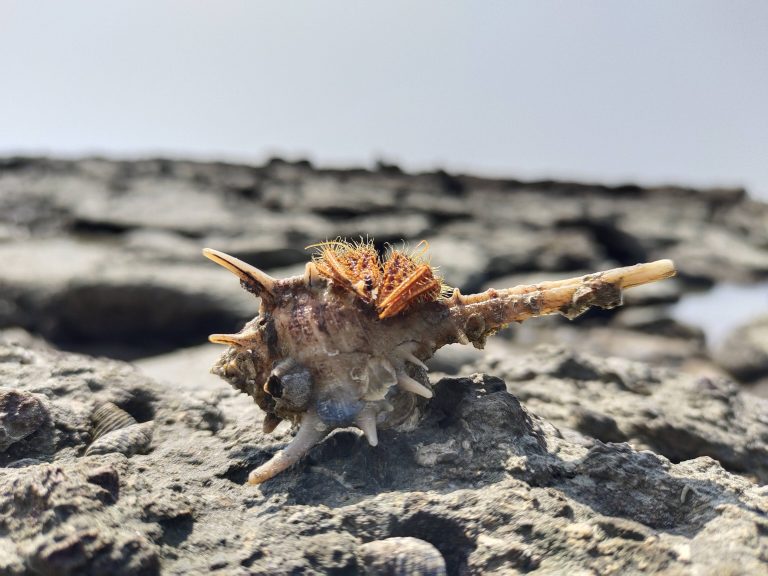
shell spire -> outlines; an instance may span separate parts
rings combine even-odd
[[[462,295],[457,288],[446,303],[451,309],[450,319],[458,331],[457,341],[467,340],[481,348],[486,337],[514,322],[520,323],[530,318],[559,313],[572,320],[593,306],[609,309],[622,304],[623,290],[633,287],[658,281],[674,276],[676,271],[672,260],[659,260],[653,262],[618,268],[558,281],[551,281],[505,289],[490,289],[482,293]]]

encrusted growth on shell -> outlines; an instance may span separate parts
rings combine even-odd
[[[319,249],[313,259],[318,272],[338,285],[352,292],[365,302],[374,305],[380,319],[394,316],[419,303],[436,301],[448,290],[435,270],[424,257],[428,248],[426,241],[420,242],[413,251],[391,247],[382,261],[371,240],[351,242],[338,239],[311,246]]]
[[[351,243],[338,240],[313,246],[319,250],[303,275],[279,280],[232,256],[205,248],[204,255],[237,275],[243,287],[261,298],[259,315],[236,334],[212,334],[210,340],[230,346],[212,371],[252,397],[265,414],[263,430],[270,433],[283,419],[299,426],[293,441],[248,476],[251,483],[261,483],[291,466],[335,428],[353,426],[361,430],[372,446],[378,443],[378,428],[414,426],[432,392],[424,362],[444,345],[456,342],[482,347],[487,337],[506,325],[535,316],[557,313],[573,318],[591,306],[610,308],[621,303],[621,290],[674,275],[674,266],[668,259],[569,279],[463,296],[457,289],[445,298],[446,287],[424,257],[426,243],[419,244],[413,253],[391,248],[383,260],[370,242]]]

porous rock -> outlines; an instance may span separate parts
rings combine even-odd
[[[732,331],[726,338],[715,354],[715,360],[726,370],[736,378],[745,382],[753,382],[763,378],[768,378],[768,315],[763,315]]]
[[[500,364],[493,373],[445,378],[435,383],[435,396],[420,426],[409,432],[381,431],[379,447],[372,447],[355,431],[337,430],[292,469],[256,488],[244,484],[249,470],[287,442],[291,433],[283,424],[271,437],[262,433],[258,409],[245,397],[216,382],[216,388],[179,390],[153,381],[125,364],[33,348],[23,354],[5,342],[0,345],[0,377],[18,390],[44,396],[51,406],[51,438],[38,447],[21,441],[8,448],[0,477],[0,566],[7,574],[356,574],[366,569],[365,544],[394,538],[415,538],[437,548],[449,575],[582,572],[597,574],[667,573],[684,574],[761,573],[768,567],[768,492],[751,480],[760,470],[727,471],[712,455],[687,454],[677,462],[643,448],[642,430],[625,427],[634,408],[640,414],[678,387],[684,390],[663,407],[663,419],[692,429],[692,436],[670,435],[669,443],[714,438],[707,429],[725,424],[724,438],[734,442],[734,454],[752,445],[755,462],[762,458],[757,442],[768,433],[768,424],[735,388],[715,382],[694,398],[694,385],[675,372],[631,363],[572,356],[560,350],[518,360],[524,367],[516,373]],[[155,435],[149,453],[84,455],[90,409],[105,401],[116,403],[140,421],[155,420]],[[569,427],[565,403],[551,397],[576,393],[581,386],[590,394],[626,394],[624,411],[610,416],[593,406],[592,415],[578,415],[596,431],[630,443],[602,441]],[[740,444],[732,438],[728,412],[737,411],[748,430]],[[84,432],[64,434],[66,426],[79,426],[81,414]],[[555,410],[544,419],[546,392]],[[217,426],[211,426],[211,414],[219,414]],[[704,421],[695,426],[694,410]],[[508,389],[525,398],[525,406]]]
[[[47,412],[41,400],[30,393],[11,389],[0,389],[0,452],[4,451],[11,445],[35,432],[43,425],[47,418]]]
[[[497,288],[508,285],[502,276],[532,273],[569,277],[574,270],[590,271],[662,258],[675,258],[681,272],[678,283],[664,282],[644,303],[673,300],[692,285],[739,280],[751,281],[768,276],[768,205],[749,199],[743,190],[624,186],[545,181],[530,182],[434,172],[413,175],[387,165],[369,169],[317,169],[306,161],[288,162],[277,159],[256,166],[163,159],[124,161],[98,159],[0,158],[0,258],[4,264],[0,285],[0,327],[21,326],[69,350],[133,359],[196,344],[212,332],[231,332],[252,316],[257,304],[247,295],[234,292],[230,281],[199,258],[200,246],[214,246],[270,271],[300,264],[308,258],[305,246],[341,235],[374,237],[378,243],[427,240],[433,245],[434,264],[444,270],[447,283],[469,292],[489,283]],[[675,346],[677,357],[689,351],[678,338],[652,341],[647,347]]]
[[[693,376],[667,368],[612,358],[602,358],[573,352],[560,347],[541,347],[531,354],[516,357],[481,359],[477,364],[478,369],[491,370],[506,380],[508,390],[519,397],[526,406],[555,425],[577,431],[586,436],[607,442],[629,442],[638,449],[649,449],[676,462],[704,456],[714,458],[729,470],[747,475],[763,483],[768,481],[768,400],[740,392],[737,385],[723,378]]]

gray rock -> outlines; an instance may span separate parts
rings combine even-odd
[[[732,331],[714,354],[715,361],[736,378],[742,381],[751,382],[768,377],[768,315],[764,315]]]
[[[701,190],[489,179],[438,172],[411,175],[386,165],[373,170],[319,170],[304,161],[249,166],[156,159],[131,162],[0,158],[0,326],[22,326],[65,347],[126,358],[173,351],[168,355],[141,360],[142,369],[163,379],[163,385],[124,364],[61,353],[17,330],[0,335],[0,411],[5,434],[0,465],[0,574],[121,574],[351,574],[365,571],[369,543],[414,538],[436,548],[449,574],[574,573],[765,573],[767,492],[755,484],[768,478],[766,405],[719,377],[692,377],[666,367],[708,362],[700,334],[670,320],[661,305],[675,301],[694,284],[757,279],[768,275],[768,207],[737,190]],[[435,383],[436,396],[420,427],[408,433],[383,432],[375,449],[351,431],[337,431],[294,468],[257,489],[242,485],[249,471],[289,441],[286,425],[265,437],[254,404],[207,374],[211,347],[180,351],[178,347],[202,343],[209,332],[230,332],[253,315],[259,303],[198,254],[204,245],[226,250],[278,275],[299,273],[309,255],[303,247],[335,236],[370,234],[379,242],[430,239],[433,260],[450,284],[469,291],[538,281],[658,258],[678,258],[680,278],[627,293],[631,308],[566,324],[553,317],[526,323],[491,341],[485,355],[447,350],[431,366],[452,375]],[[92,410],[111,401],[155,433],[124,453],[85,454],[94,437]],[[740,332],[720,362],[741,378],[765,381],[758,330]],[[573,350],[525,351],[537,343],[558,341]],[[614,358],[642,359],[655,367]]]
[[[438,272],[451,287],[458,287],[465,294],[477,291],[486,277],[490,259],[488,253],[481,248],[475,240],[453,238],[449,236],[442,236],[429,239],[429,254],[432,264],[438,268]]]
[[[209,332],[231,331],[254,313],[257,303],[232,288],[232,281],[199,256],[204,245],[234,253],[270,271],[300,266],[309,258],[304,246],[342,235],[373,235],[378,243],[430,239],[434,265],[440,267],[448,284],[468,291],[507,284],[503,276],[531,273],[561,277],[575,270],[589,271],[656,258],[676,257],[682,273],[677,283],[668,281],[627,295],[632,306],[672,302],[692,284],[709,284],[723,280],[753,280],[768,275],[768,206],[749,199],[743,190],[619,187],[551,181],[527,182],[434,172],[413,175],[383,164],[376,169],[316,169],[307,161],[290,162],[274,159],[261,166],[159,159],[124,162],[95,159],[0,158],[0,258],[5,263],[0,284],[0,327],[21,326],[67,349],[130,359],[163,353],[202,342]],[[677,356],[685,347],[678,338],[669,344]],[[663,343],[640,336],[651,348]],[[639,332],[635,323],[627,332]]]
[[[768,400],[741,394],[732,382],[717,378],[698,377],[648,365],[611,358],[604,359],[566,351],[561,348],[545,347],[530,355],[513,358],[497,358],[479,362],[478,368],[491,370],[506,380],[508,389],[534,411],[554,424],[576,430],[587,436],[607,442],[627,441],[639,449],[650,449],[676,462],[704,456],[714,458],[729,470],[745,474],[764,483],[768,481]]]
[[[118,258],[110,246],[50,239],[0,246],[0,256],[7,265],[0,283],[0,326],[19,326],[38,333],[61,346],[126,357],[132,357],[175,348],[184,343],[198,343],[212,332],[233,327],[253,315],[259,306],[253,296],[237,289],[237,282],[208,266],[186,264],[182,262],[154,262],[122,253]]]
[[[4,452],[8,447],[32,434],[42,427],[48,418],[48,414],[42,401],[31,393],[10,389],[0,389],[0,452]]]
[[[315,448],[300,464],[257,488],[243,484],[248,472],[288,441],[291,432],[280,426],[272,437],[261,433],[260,414],[250,400],[221,383],[198,382],[195,388],[181,389],[158,384],[122,363],[0,343],[0,380],[49,402],[52,427],[43,436],[39,430],[8,448],[19,467],[0,468],[0,566],[7,574],[355,574],[370,566],[369,543],[396,538],[417,539],[438,550],[448,574],[511,574],[521,572],[647,573],[704,574],[765,572],[768,562],[768,492],[745,477],[725,470],[713,457],[746,476],[765,478],[766,409],[722,382],[698,383],[676,372],[615,359],[602,360],[555,351],[517,359],[511,367],[500,361],[492,371],[508,381],[484,373],[436,381],[435,395],[420,426],[410,432],[381,431],[379,447],[371,447],[355,431],[339,430]],[[110,400],[141,421],[155,420],[155,436],[147,454],[104,454],[85,456],[92,407]],[[525,408],[507,389],[519,394],[538,415]],[[642,448],[653,445],[674,460]]]

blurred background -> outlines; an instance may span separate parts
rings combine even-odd
[[[628,295],[628,308],[589,313],[574,324],[553,317],[509,330],[491,346],[498,355],[548,342],[670,365],[697,372],[730,375],[760,394],[768,394],[768,81],[768,6],[763,2],[442,2],[334,3],[44,2],[0,1],[0,262],[0,327],[23,329],[66,349],[134,360],[152,374],[171,379],[204,377],[217,351],[204,343],[207,333],[233,330],[254,313],[257,304],[226,273],[199,257],[202,245],[228,251],[279,276],[298,272],[309,257],[303,246],[334,236],[372,235],[378,243],[426,239],[448,283],[468,291],[573,275],[658,258],[675,258],[680,270],[679,278]],[[435,361],[435,368],[450,373],[477,359],[472,350],[450,350]]]

